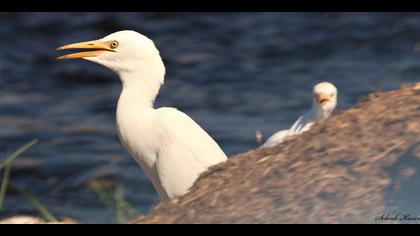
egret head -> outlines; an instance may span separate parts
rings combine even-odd
[[[103,38],[96,40],[70,44],[58,48],[57,50],[72,49],[86,49],[87,51],[78,52],[58,57],[58,59],[69,59],[80,58],[100,64],[112,70],[121,76],[122,74],[136,72],[148,73],[151,69],[154,71],[160,71],[164,73],[165,69],[159,53],[152,40],[141,34],[130,30],[125,30],[113,33]]]
[[[317,84],[316,84],[313,89],[313,103],[317,110],[319,114],[322,114],[322,119],[324,119],[328,117],[335,108],[337,103],[337,88],[332,84],[328,82],[322,82]]]

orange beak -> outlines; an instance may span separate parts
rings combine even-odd
[[[71,44],[65,45],[58,48],[56,49],[58,50],[73,49],[91,49],[91,51],[81,52],[64,55],[57,58],[58,59],[71,59],[89,57],[94,57],[106,52],[114,51],[114,50],[110,48],[110,46],[105,43],[101,42],[94,40],[96,41],[90,41]]]
[[[321,105],[323,105],[331,100],[331,98],[329,94],[321,93],[320,93],[318,97],[318,103]]]

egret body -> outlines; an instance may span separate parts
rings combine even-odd
[[[306,113],[298,118],[298,120],[294,123],[290,129],[280,131],[269,137],[262,147],[272,147],[281,143],[285,141],[288,137],[299,134],[306,131],[310,129],[314,123],[322,122],[330,116],[332,112],[335,108],[337,103],[337,88],[332,84],[328,82],[321,82],[314,86],[313,91],[313,99],[312,106],[311,110]]]
[[[104,66],[115,72],[119,77],[122,83],[122,91],[118,101],[116,115],[117,129],[120,140],[125,148],[141,167],[152,183],[162,200],[166,200],[187,193],[199,175],[211,166],[227,160],[227,157],[215,141],[195,122],[189,116],[174,108],[165,107],[154,109],[154,101],[160,88],[164,82],[165,68],[159,53],[152,40],[137,32],[128,30],[114,33],[98,40],[66,45],[57,49],[88,49],[88,51],[74,53],[62,56],[57,59],[64,59],[81,58]]]

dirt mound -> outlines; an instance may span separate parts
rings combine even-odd
[[[231,157],[229,161],[216,166],[201,176],[190,193],[167,202],[160,203],[152,209],[148,216],[136,219],[131,223],[384,223],[383,216],[393,216],[398,213],[420,217],[420,84],[403,86],[397,91],[373,93],[353,108],[336,113],[324,123],[315,125],[310,131],[293,138],[282,144],[270,149],[258,149]]]

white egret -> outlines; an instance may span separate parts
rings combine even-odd
[[[311,110],[306,113],[298,118],[298,120],[294,123],[290,129],[280,131],[269,137],[262,147],[272,147],[285,141],[288,137],[299,134],[306,131],[310,129],[314,123],[318,122],[322,122],[330,116],[332,112],[335,108],[337,103],[337,88],[332,84],[328,82],[321,82],[314,86],[313,91],[313,102]]]
[[[81,58],[104,66],[115,72],[119,77],[122,83],[122,91],[118,101],[116,116],[118,134],[123,145],[141,167],[152,183],[162,201],[187,193],[201,173],[211,166],[227,160],[226,155],[212,138],[195,122],[187,115],[174,108],[164,107],[156,109],[152,106],[159,90],[164,81],[165,68],[159,53],[152,40],[141,34],[134,31],[126,30],[111,34],[101,39],[62,46],[57,50],[68,49],[86,49],[90,51],[78,52],[62,56],[57,59],[64,59]]]

